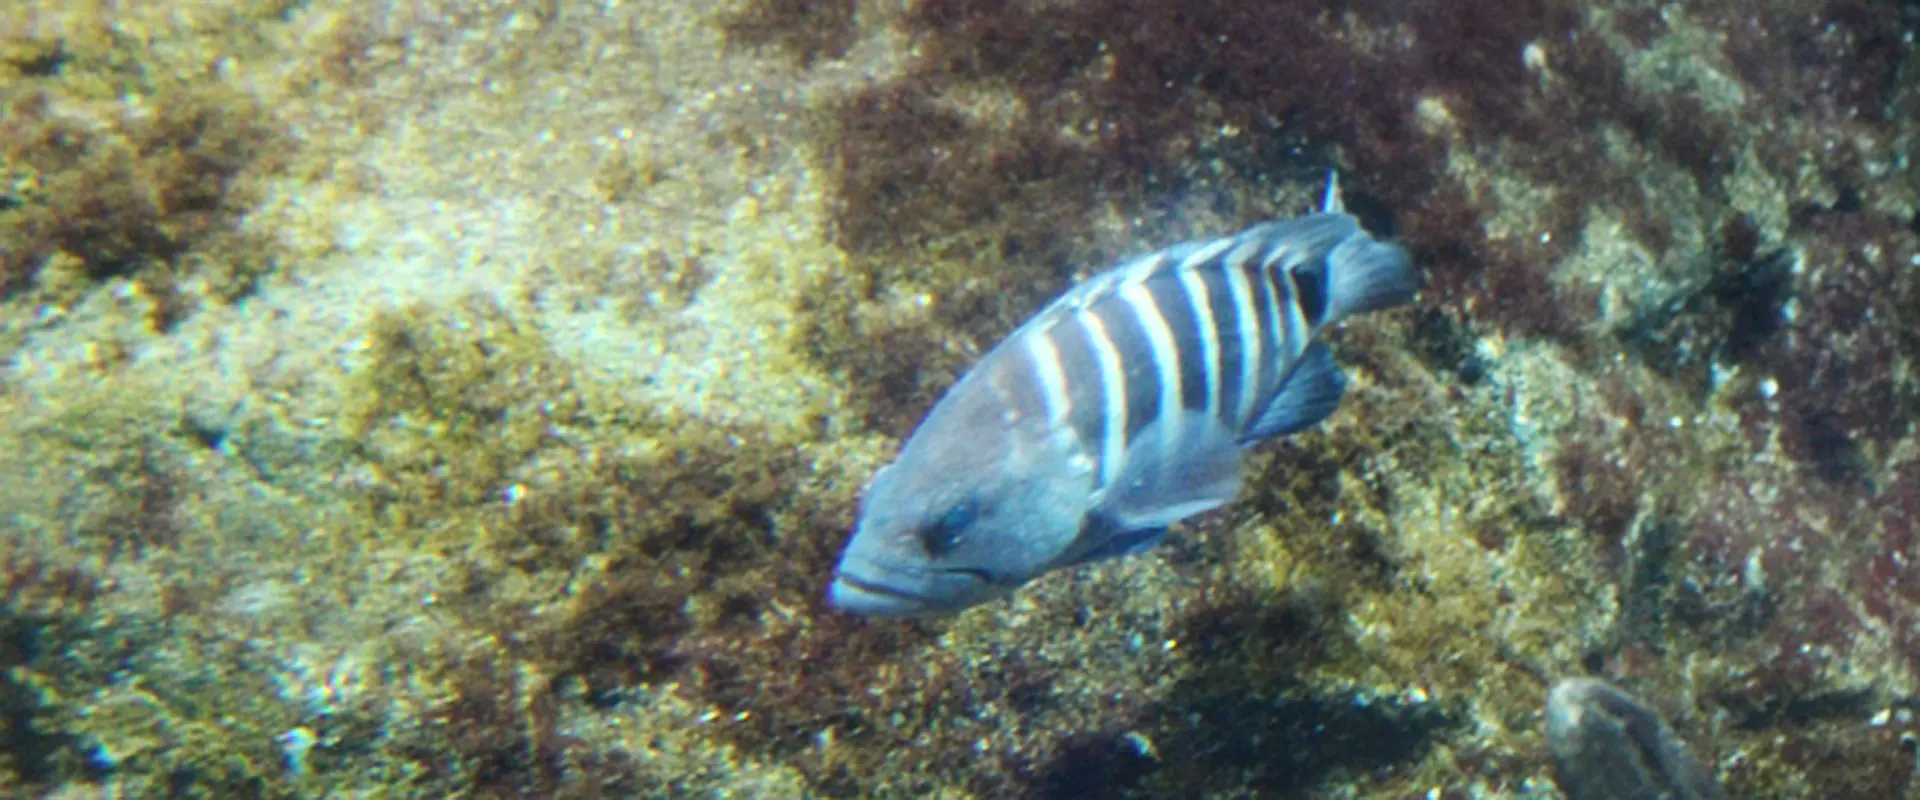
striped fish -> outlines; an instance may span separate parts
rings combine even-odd
[[[1151,548],[1174,522],[1228,503],[1239,490],[1241,448],[1314,425],[1336,409],[1345,380],[1317,332],[1341,318],[1410,301],[1415,279],[1404,249],[1372,239],[1340,206],[1333,185],[1322,213],[1257,226],[1228,238],[1183,243],[1120,265],[1074,287],[990,351],[944,395],[905,444],[895,462],[875,473],[863,497],[857,528],[836,570],[828,601],[841,610],[876,616],[906,616],[957,611],[1009,593],[1044,572]]]

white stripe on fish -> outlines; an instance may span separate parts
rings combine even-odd
[[[1128,396],[1125,373],[1119,353],[1100,318],[1083,307],[1073,319],[1082,329],[1094,352],[1099,370],[1097,376],[1069,376],[1070,380],[1098,379],[1102,385],[1104,402],[1103,413],[1104,423],[1099,465],[1101,484],[1109,483],[1124,458],[1128,420]]]
[[[1257,377],[1263,352],[1259,324],[1255,315],[1253,289],[1249,284],[1247,273],[1236,261],[1230,260],[1225,270],[1225,277],[1235,305],[1237,328],[1236,334],[1240,350],[1240,372],[1235,413],[1232,425],[1243,425],[1252,415],[1257,394]],[[1245,246],[1233,255],[1249,254]]]
[[[1047,420],[1052,425],[1062,425],[1072,409],[1072,402],[1066,388],[1066,379],[1063,372],[1058,351],[1047,336],[1030,336],[1025,338],[1035,373],[1039,381]]]

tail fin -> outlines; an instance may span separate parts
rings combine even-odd
[[[1363,233],[1357,233],[1334,247],[1327,257],[1328,291],[1328,322],[1361,313],[1398,306],[1412,300],[1417,290],[1416,279],[1408,253],[1397,245],[1376,240]]]

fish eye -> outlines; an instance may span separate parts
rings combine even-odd
[[[922,529],[919,534],[923,548],[929,556],[939,557],[949,552],[958,545],[964,532],[977,518],[977,503],[970,498],[951,507],[933,524]]]
[[[977,503],[970,498],[949,509],[941,519],[940,526],[957,532],[971,526],[977,515]]]

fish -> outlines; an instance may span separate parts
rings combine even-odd
[[[1242,450],[1316,425],[1336,409],[1347,381],[1318,333],[1341,319],[1412,302],[1417,280],[1406,249],[1371,236],[1341,204],[1337,180],[1330,177],[1325,199],[1318,213],[1259,224],[1235,235],[1185,242],[1132,259],[1077,284],[1002,340],[953,383],[906,440],[893,462],[876,470],[860,498],[857,520],[826,593],[829,607],[870,617],[913,617],[957,612],[1010,594],[1042,574],[1152,549],[1174,523],[1230,503],[1240,489]]]
[[[1547,695],[1545,739],[1555,764],[1555,782],[1571,800],[1724,800],[1724,792],[1712,770],[1691,755],[1664,719],[1636,698],[1598,679],[1572,678],[1556,682]]]

